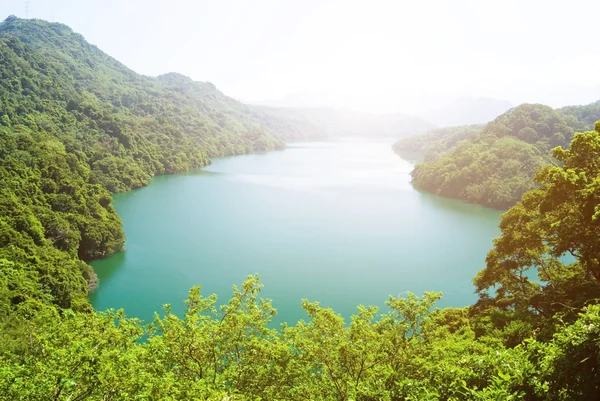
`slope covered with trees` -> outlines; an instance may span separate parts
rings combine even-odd
[[[474,135],[472,131],[452,127],[450,134],[411,139],[396,144],[395,149],[399,151],[414,144],[425,143],[420,147],[425,153],[425,162],[418,164],[412,172],[413,182],[416,187],[442,196],[464,200],[490,207],[504,209],[515,204],[524,193],[536,187],[533,178],[535,173],[543,166],[557,163],[551,156],[551,148],[558,146],[565,146],[572,140],[575,130],[589,129],[593,124],[593,115],[598,120],[597,107],[581,106],[555,110],[547,106],[535,104],[523,104],[505,113],[482,128],[481,132]]]
[[[502,217],[501,234],[474,283],[481,299],[474,307],[456,309],[434,309],[440,294],[426,293],[422,296],[390,297],[385,311],[360,305],[350,322],[316,302],[302,301],[308,320],[274,329],[269,324],[276,311],[269,300],[260,299],[259,277],[249,277],[227,303],[219,306],[214,295],[203,297],[198,286],[191,289],[184,317],[174,315],[168,305],[149,327],[126,317],[123,311],[95,312],[86,300],[87,291],[96,284],[93,272],[85,261],[118,250],[124,241],[120,221],[111,204],[111,193],[141,186],[154,174],[171,173],[207,163],[210,156],[276,148],[281,144],[244,106],[221,94],[211,84],[197,83],[174,73],[155,79],[137,75],[86,42],[63,25],[11,18],[0,25],[0,232],[0,400],[307,400],[595,400],[600,390],[600,294],[599,239],[600,193],[600,123],[594,131],[575,135],[570,149],[553,151],[560,165],[543,168],[537,175],[539,186]],[[528,271],[536,273],[538,280],[529,280]],[[563,262],[565,253],[572,256],[570,262]],[[509,134],[500,140],[515,141]]]
[[[253,117],[247,106],[225,96],[209,83],[194,82],[178,74],[168,74],[155,79],[138,75],[87,42],[64,25],[35,20],[23,20],[11,17],[0,24],[0,256],[3,261],[2,278],[10,288],[21,288],[29,294],[67,308],[89,309],[86,297],[88,288],[96,286],[95,274],[85,262],[119,250],[123,243],[121,223],[112,206],[110,193],[125,191],[145,185],[153,175],[180,172],[207,164],[209,157],[274,149],[282,147],[282,141]]]
[[[584,131],[594,124],[598,120],[598,116],[600,116],[600,100],[587,105],[568,106],[558,109],[561,114],[565,115],[570,126],[574,127],[576,131]]]
[[[2,77],[0,89],[2,124],[6,126],[22,126],[52,135],[69,147],[68,151],[83,151],[96,177],[111,190],[125,190],[143,185],[152,174],[181,172],[192,167],[204,165],[209,157],[277,148],[282,144],[252,116],[248,107],[223,95],[210,83],[194,82],[177,74],[168,74],[157,79],[138,75],[87,42],[64,25],[34,20],[9,19],[0,25],[0,73]]]

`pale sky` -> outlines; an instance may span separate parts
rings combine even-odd
[[[137,72],[151,76],[176,71],[201,81],[210,81],[229,96],[248,101],[279,99],[290,94],[313,101],[315,106],[330,106],[382,112],[396,111],[409,112],[435,107],[463,96],[491,97],[508,100],[513,103],[538,102],[556,106],[587,103],[600,99],[600,37],[597,24],[600,8],[599,0],[507,0],[497,1],[475,0],[422,1],[332,0],[168,0],[29,0],[29,17],[61,22],[70,26],[89,41]],[[0,20],[12,14],[25,18],[26,2],[22,0],[0,0]]]

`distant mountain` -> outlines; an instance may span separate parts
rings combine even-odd
[[[435,126],[421,118],[398,113],[378,115],[342,109],[326,108],[282,108],[266,106],[253,106],[254,116],[262,121],[265,127],[286,139],[330,138],[348,136],[375,137],[388,137],[399,138],[428,131]]]
[[[281,98],[267,99],[255,101],[244,101],[245,103],[253,105],[280,108],[304,109],[309,108],[335,108],[335,99],[325,93],[307,93],[300,92],[296,93],[292,93],[282,96]]]
[[[414,135],[402,139],[396,142],[393,146],[394,151],[404,158],[409,160],[420,161],[435,161],[444,153],[455,147],[460,142],[468,139],[482,132],[485,125],[480,124],[478,125],[456,126],[436,128],[423,134]]]
[[[508,101],[489,98],[479,98],[463,97],[448,106],[418,113],[416,115],[439,126],[450,126],[469,125],[486,123],[494,119],[512,107],[512,104]]]

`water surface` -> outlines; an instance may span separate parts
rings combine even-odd
[[[248,274],[259,273],[265,286],[263,295],[272,299],[278,311],[277,321],[293,322],[306,317],[300,307],[301,298],[316,300],[349,317],[359,304],[382,305],[388,296],[408,292],[441,291],[445,294],[439,306],[466,306],[476,299],[471,279],[482,267],[493,238],[499,235],[498,224],[501,212],[416,191],[410,184],[412,165],[394,154],[389,141],[345,141],[292,144],[283,151],[218,159],[211,166],[187,174],[155,177],[148,187],[114,196],[114,204],[123,221],[126,238],[126,251],[92,263],[100,278],[100,287],[90,297],[95,309],[124,308],[129,316],[150,320],[163,304],[171,303],[176,311],[183,311],[183,302],[191,285],[202,284],[204,294],[216,293],[221,300],[229,300],[232,285],[241,283]]]

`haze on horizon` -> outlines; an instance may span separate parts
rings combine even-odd
[[[548,104],[555,107],[592,102],[600,98],[600,75],[596,72],[600,60],[594,16],[600,14],[600,1],[576,0],[565,3],[536,0],[483,2],[471,0],[439,1],[370,1],[330,0],[319,1],[235,0],[208,1],[112,0],[33,0],[26,2],[22,0],[4,0],[0,6],[0,18],[14,15],[60,22],[68,25],[98,47],[137,72],[152,76],[174,71],[190,76],[195,80],[212,82],[227,95],[249,102],[284,99],[304,105],[340,107],[371,112],[417,112],[443,106],[461,97],[488,97],[507,100],[514,104],[526,102]]]

